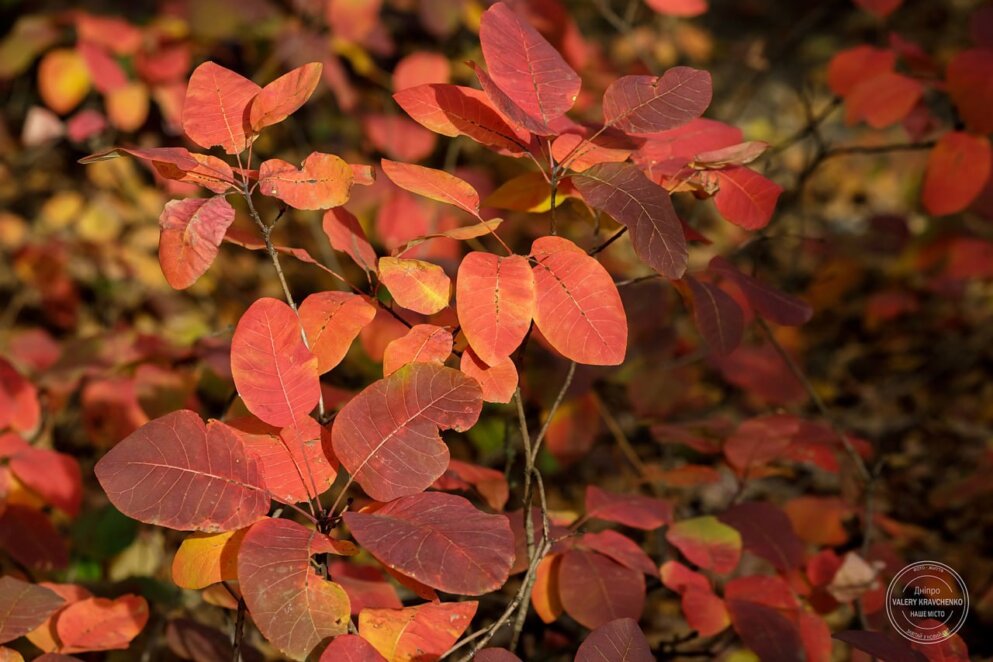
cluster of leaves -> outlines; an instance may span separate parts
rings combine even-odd
[[[303,106],[324,79],[344,110],[355,106],[336,55],[324,52],[262,87],[211,60],[190,70],[191,45],[164,20],[144,28],[75,11],[50,21],[23,20],[3,45],[19,54],[2,77],[25,71],[37,54],[41,100],[58,115],[71,113],[93,88],[102,94],[110,125],[125,133],[145,124],[150,94],[165,120],[210,155],[180,147],[112,146],[83,159],[96,173],[127,155],[145,163],[166,192],[190,196],[166,202],[159,217],[158,262],[169,286],[183,291],[207,280],[225,242],[265,257],[275,288],[238,313],[230,344],[206,337],[184,350],[148,336],[100,338],[98,369],[55,358],[43,335],[22,338],[23,370],[0,362],[0,482],[5,488],[0,544],[17,569],[0,581],[0,644],[24,637],[51,656],[134,647],[150,616],[147,601],[132,593],[97,598],[80,583],[34,582],[32,573],[63,570],[69,553],[56,527],[81,513],[83,473],[76,457],[33,445],[45,429],[34,373],[58,406],[80,396],[87,436],[106,451],[93,470],[114,508],[104,512],[185,533],[170,569],[173,583],[234,614],[234,642],[198,620],[174,617],[164,629],[171,650],[184,659],[252,658],[246,616],[272,648],[292,659],[426,660],[457,655],[492,661],[512,661],[529,609],[544,623],[589,630],[574,659],[654,660],[657,653],[715,655],[732,641],[769,660],[831,660],[833,625],[858,613],[873,630],[840,632],[833,637],[880,659],[968,659],[958,636],[938,647],[912,647],[883,634],[883,576],[900,562],[851,545],[851,528],[880,526],[896,539],[907,532],[864,502],[819,493],[795,495],[781,503],[744,499],[745,490],[785,476],[810,475],[863,492],[874,446],[825,419],[782,414],[653,424],[647,434],[686,462],[669,470],[640,463],[591,366],[626,366],[633,409],[650,421],[665,419],[652,401],[659,387],[650,347],[659,341],[660,282],[681,297],[715,367],[759,402],[785,406],[810,395],[795,365],[770,328],[803,326],[814,308],[719,255],[705,230],[683,220],[706,199],[735,232],[760,231],[769,224],[783,189],[757,169],[769,146],[703,114],[712,101],[710,74],[690,67],[617,78],[592,101],[561,38],[556,49],[516,8],[497,2],[478,18],[483,64],[469,63],[480,88],[450,84],[447,59],[414,53],[393,73],[394,101],[410,118],[374,112],[360,122],[370,143],[386,157],[375,167],[316,151],[297,164],[268,155],[278,125]],[[989,180],[990,42],[976,30],[977,47],[954,56],[940,85],[940,68],[917,47],[895,36],[888,51],[864,45],[838,54],[828,70],[828,85],[844,101],[847,121],[882,128],[902,122],[916,142],[937,137],[928,161],[922,200],[931,215],[956,213],[973,203]],[[586,485],[581,512],[551,508],[541,471],[588,457],[601,422],[656,494]],[[371,71],[363,49],[389,51],[377,3],[329,2],[322,10],[330,29],[293,27],[306,43],[328,37],[356,70]],[[528,169],[493,188],[473,170],[416,165],[434,151],[436,135],[466,138]],[[20,252],[15,264],[41,282],[54,322],[69,329],[79,297],[59,266],[68,262],[60,248]],[[483,435],[495,420],[512,421],[523,446],[502,471],[450,457],[456,435]],[[103,114],[85,108],[66,122],[35,112],[24,142],[50,139],[65,129],[75,143],[106,137]],[[679,603],[687,638],[669,643],[638,627],[653,592],[663,589]],[[289,210],[321,213],[321,257],[275,238]],[[567,371],[532,430],[524,398],[543,394],[523,370],[526,359]],[[979,272],[987,248],[965,238],[916,258],[933,266],[949,255],[968,257],[935,281]],[[690,508],[672,496],[687,488],[717,488],[729,476],[736,488],[725,508]],[[314,291],[297,303],[287,273],[298,266],[317,269],[340,289]],[[910,312],[917,302],[892,291],[870,308],[876,324]],[[654,11],[684,17],[706,12],[704,1],[648,0]],[[383,376],[349,382],[355,343]],[[75,27],[76,47],[48,50],[66,22]],[[626,245],[642,261],[632,276],[613,255]],[[883,17],[900,2],[858,2]],[[371,242],[366,215],[370,198],[379,205]],[[497,613],[481,598],[509,589]],[[769,343],[743,346],[752,325]],[[939,123],[925,103],[957,116]],[[706,247],[710,260],[693,260],[689,246]],[[550,630],[548,646],[572,650]],[[623,285],[645,283],[634,301]],[[101,561],[120,549],[90,552]],[[206,391],[222,391],[216,408]]]

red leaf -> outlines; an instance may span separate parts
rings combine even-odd
[[[526,258],[516,255],[500,257],[489,253],[474,251],[464,257],[459,267],[456,286],[456,300],[458,315],[462,330],[477,356],[487,365],[498,365],[518,348],[531,324],[535,306],[535,277]]]
[[[854,0],[855,4],[870,13],[879,18],[885,18],[902,5],[903,0]]]
[[[949,63],[946,74],[948,92],[962,118],[971,130],[983,134],[993,132],[993,117],[989,111],[993,104],[993,50],[986,48],[975,48],[958,53]]]
[[[639,628],[636,620],[629,618],[621,618],[604,624],[595,629],[583,642],[577,651],[575,662],[598,662],[602,661],[619,662],[651,662],[655,659],[645,636]]]
[[[712,84],[709,72],[688,67],[673,67],[659,77],[647,76],[624,76],[614,81],[606,90],[603,100],[604,121],[606,125],[628,133],[641,134],[673,129],[700,117],[709,105],[712,97]]]
[[[473,658],[474,662],[521,662],[521,659],[505,648],[486,648],[479,651]]]
[[[326,4],[325,17],[336,38],[357,44],[361,44],[377,27],[382,0],[331,0]]]
[[[583,547],[600,553],[627,567],[644,573],[650,576],[658,577],[659,573],[654,561],[631,539],[615,531],[609,529],[598,533],[586,533],[580,539],[579,544]]]
[[[28,447],[11,458],[9,467],[22,483],[40,496],[48,503],[60,509],[71,517],[75,517],[79,512],[82,496],[82,479],[78,461],[73,456],[53,451]]]
[[[225,193],[234,187],[234,175],[230,166],[222,160],[214,156],[192,153],[188,155],[198,164],[192,168],[181,167],[172,163],[152,160],[153,165],[157,173],[165,179],[202,186],[215,193]]]
[[[249,105],[261,90],[258,85],[236,73],[212,62],[208,61],[197,67],[190,76],[182,113],[182,125],[187,136],[196,144],[206,149],[220,145],[227,154],[237,154],[245,150],[253,139],[252,132],[247,123]]]
[[[787,415],[771,415],[744,421],[735,432],[724,444],[723,451],[728,463],[741,475],[747,476],[751,468],[760,467],[781,456],[788,446],[792,443],[793,437],[799,430],[799,421],[794,417]]]
[[[557,137],[552,144],[551,152],[557,163],[561,163],[568,158],[568,168],[576,172],[582,172],[595,165],[606,163],[618,163],[626,161],[631,154],[631,148],[624,142],[618,140],[609,142],[603,138],[593,141],[586,140],[583,136],[573,133],[567,133]]]
[[[240,587],[253,621],[267,640],[285,654],[295,659],[303,659],[328,637],[347,633],[350,613],[348,597],[341,586],[318,576],[311,567],[311,556],[321,553],[338,553],[339,543],[326,536],[287,519],[265,519],[252,526],[242,542],[238,556],[238,574]]]
[[[991,167],[991,149],[989,139],[985,136],[976,136],[962,132],[948,132],[943,134],[929,154],[922,192],[922,203],[929,213],[938,216],[956,213],[965,209],[979,196],[990,177]]]
[[[388,376],[403,366],[412,363],[433,363],[441,366],[452,353],[453,341],[451,332],[446,329],[430,324],[420,324],[412,327],[404,336],[393,341],[386,347],[383,360],[384,376]]]
[[[411,53],[400,60],[395,67],[392,75],[393,89],[402,90],[422,85],[435,84],[447,84],[451,77],[451,67],[448,60],[442,54],[423,51]]]
[[[623,362],[627,344],[627,320],[620,297],[609,273],[595,260],[567,239],[555,236],[546,236],[533,241],[531,255],[537,261],[534,266],[536,297],[534,321],[541,333],[555,349],[567,358],[580,363],[595,365],[617,365]]]
[[[351,166],[335,155],[317,152],[313,152],[304,161],[300,170],[291,164],[279,159],[271,159],[263,162],[259,169],[259,191],[265,195],[278,198],[290,206],[302,210],[320,210],[340,206],[348,200],[354,177]]]
[[[722,523],[713,516],[701,516],[673,523],[666,532],[666,539],[696,565],[704,569],[709,569],[719,574],[728,574],[736,568],[740,560],[742,541],[740,534],[734,529]]]
[[[20,564],[33,570],[47,571],[64,569],[69,562],[69,554],[64,540],[46,516],[33,508],[12,503],[0,510],[0,548]]]
[[[10,575],[0,576],[0,643],[11,641],[26,634],[46,621],[49,616],[64,605],[65,601],[54,592],[44,587],[22,581]]]
[[[700,15],[706,12],[708,8],[707,0],[646,0],[646,4],[651,8],[657,12],[668,15],[682,17],[692,17]]]
[[[402,608],[402,604],[393,585],[387,581],[382,571],[377,567],[370,565],[357,565],[342,561],[333,561],[329,566],[331,575],[345,590],[349,597],[351,613],[355,615],[367,608]]]
[[[176,529],[215,532],[242,528],[266,515],[270,502],[258,462],[249,455],[236,435],[223,424],[212,420],[208,426],[192,411],[180,410],[149,422],[120,442],[96,464],[95,471],[97,478],[113,504],[125,515],[143,522]]]
[[[399,115],[367,115],[362,118],[362,124],[365,135],[377,150],[396,160],[414,162],[427,158],[434,150],[437,140],[434,135],[417,124]]]
[[[41,413],[37,390],[33,384],[24,377],[4,358],[0,356],[0,429],[9,427],[21,432],[32,432],[40,425]]]
[[[778,576],[772,576],[753,575],[730,579],[724,586],[724,599],[729,600],[740,600],[753,602],[788,612],[798,609],[800,605],[794,592],[787,581]]]
[[[376,307],[360,295],[335,291],[313,293],[303,301],[298,309],[299,319],[305,333],[312,353],[317,359],[317,370],[319,374],[324,374],[339,364],[362,329],[372,322],[376,314]]]
[[[774,660],[784,662],[801,662],[805,659],[803,642],[795,626],[776,609],[750,601],[730,600],[726,602],[731,618],[732,624],[746,646],[750,649],[762,660]]]
[[[596,628],[612,620],[623,618],[640,619],[645,599],[645,586],[644,575],[639,571],[629,569],[600,554],[571,549],[563,555],[559,572],[559,590],[563,607],[566,613],[586,628]]]
[[[905,640],[887,635],[881,632],[855,630],[835,633],[832,638],[845,642],[854,648],[887,662],[925,662],[927,658],[912,648]]]
[[[406,89],[394,94],[394,99],[414,120],[434,132],[451,137],[465,135],[481,144],[516,155],[522,155],[527,151],[531,136],[525,131],[512,127],[496,109],[482,91],[462,86],[432,84]]]
[[[485,12],[480,21],[480,41],[484,57],[493,80],[502,91],[509,95],[523,111],[545,125],[561,116],[573,106],[581,86],[580,78],[555,49],[529,23],[500,1]]]
[[[266,424],[252,417],[233,420],[228,424],[243,442],[248,453],[257,458],[262,469],[265,484],[272,497],[284,503],[298,503],[323,494],[334,482],[337,472],[323,452],[321,440],[321,427],[315,420],[305,417],[281,430]]]
[[[678,561],[666,561],[660,568],[660,575],[662,583],[671,590],[681,595],[690,589],[697,589],[707,592],[712,592],[710,581],[702,574],[694,571]]]
[[[509,575],[514,549],[514,539],[506,516],[484,514],[463,497],[437,492],[430,492],[400,498],[371,513],[345,513],[344,520],[356,540],[383,564],[435,589],[462,595],[481,595],[497,589],[505,583]]]
[[[444,475],[435,482],[433,489],[448,491],[455,490],[462,490],[467,491],[473,487],[483,496],[487,503],[493,510],[502,511],[509,497],[509,487],[504,473],[493,469],[457,460],[451,460],[449,466]]]
[[[488,100],[501,115],[523,132],[540,136],[556,135],[557,131],[531,115],[519,106],[508,94],[504,92],[482,67],[478,66],[475,62],[471,61],[467,63],[473,70]]]
[[[845,120],[850,126],[864,120],[871,128],[882,129],[899,122],[907,116],[920,99],[924,91],[923,85],[914,79],[897,73],[890,72],[863,79],[853,87],[846,97],[846,107]]]
[[[478,193],[469,183],[455,176],[443,171],[411,164],[382,159],[381,163],[384,172],[391,181],[398,186],[413,193],[441,202],[453,205],[462,209],[475,217],[479,217],[479,208],[480,202]]]
[[[744,317],[741,309],[735,300],[720,288],[710,283],[701,282],[687,275],[686,279],[691,295],[694,321],[697,328],[706,341],[711,351],[720,356],[728,355],[737,348],[741,341],[744,329]]]
[[[646,170],[653,179],[657,176],[652,171],[654,165],[676,158],[686,159],[700,153],[719,149],[742,142],[743,136],[740,129],[714,120],[699,118],[677,128],[645,136],[646,140],[633,155],[633,161]]]
[[[344,252],[348,255],[363,269],[368,273],[375,273],[377,257],[362,228],[355,216],[341,206],[325,212],[322,222],[322,227],[332,247],[336,250]]]
[[[455,603],[432,603],[396,610],[365,610],[359,616],[359,634],[389,660],[399,662],[429,662],[437,659],[449,649],[470,624],[478,606],[474,600]]]
[[[832,92],[840,96],[847,96],[855,86],[862,81],[892,71],[896,61],[896,53],[890,49],[880,49],[866,45],[862,45],[841,51],[834,55],[828,67],[827,76],[827,82]]]
[[[739,531],[742,537],[744,549],[767,560],[779,571],[784,572],[801,567],[804,561],[804,544],[797,536],[789,519],[781,509],[769,502],[747,502],[736,505],[718,516],[720,520]]]
[[[312,62],[296,68],[266,85],[251,103],[249,118],[251,128],[256,132],[264,128],[281,122],[301,107],[312,95],[321,77],[323,66],[320,62]]]
[[[388,257],[384,257],[379,259],[379,278],[399,305],[410,310],[427,315],[435,314],[448,306],[451,293],[451,281],[440,266],[426,261]]]
[[[725,602],[708,588],[704,590],[692,586],[682,594],[681,607],[688,625],[703,637],[714,636],[727,628],[731,623]]]
[[[661,187],[647,178],[635,165],[626,163],[608,163],[594,166],[573,177],[573,181],[587,203],[611,216],[629,229],[635,251],[642,260],[667,278],[676,279],[681,278],[686,268],[688,254],[682,227],[673,207],[668,193]]]
[[[176,289],[189,288],[212,264],[227,230],[234,220],[235,210],[222,195],[209,198],[190,198],[170,201],[165,206],[159,219],[160,228],[159,259],[162,270],[170,286]]]
[[[789,326],[798,326],[804,324],[812,317],[813,311],[810,305],[804,301],[786,294],[777,289],[741,272],[728,260],[720,256],[714,256],[707,269],[728,278],[737,285],[748,301],[761,315],[778,324]]]
[[[385,658],[367,641],[358,635],[347,634],[336,637],[321,654],[318,662],[387,662]]]
[[[472,427],[478,418],[482,404],[480,386],[456,370],[428,364],[414,364],[402,368],[390,376],[371,385],[346,404],[338,414],[332,431],[333,449],[339,460],[369,496],[379,501],[386,501],[420,492],[429,486],[444,473],[449,461],[448,449],[439,436],[439,428],[461,431]]]
[[[255,301],[241,317],[233,335],[231,346],[231,369],[236,388],[249,411],[265,422],[278,427],[285,427],[306,416],[314,409],[320,397],[317,360],[304,343],[297,314],[287,304],[272,298],[264,297]]]
[[[93,86],[102,94],[106,96],[110,93],[127,85],[128,81],[127,76],[116,60],[100,47],[87,41],[78,41],[76,50],[85,62],[88,69]]]
[[[144,598],[133,595],[126,595],[113,600],[102,598],[87,598],[69,605],[59,615],[55,622],[58,638],[61,643],[60,652],[65,653],[127,649],[131,641],[139,634],[146,624],[149,616],[148,605]]]
[[[506,357],[490,366],[482,361],[471,347],[467,347],[463,353],[460,364],[460,369],[463,373],[479,382],[482,390],[482,399],[487,402],[502,403],[509,403],[518,387],[519,377],[516,366],[510,357]]]
[[[666,501],[636,494],[618,494],[605,491],[594,485],[589,485],[586,489],[585,502],[586,516],[591,519],[605,520],[644,530],[652,530],[672,522],[672,504]]]
[[[713,172],[721,187],[713,198],[718,210],[725,219],[747,230],[755,230],[763,228],[769,223],[782,189],[778,184],[746,167],[733,167]]]

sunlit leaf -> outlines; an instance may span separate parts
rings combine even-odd
[[[237,571],[245,601],[254,622],[266,639],[291,658],[302,661],[326,638],[347,633],[350,614],[348,597],[341,586],[317,576],[311,565],[311,556],[322,553],[339,553],[341,543],[287,519],[266,519],[252,526],[244,537],[238,554]]]
[[[391,662],[427,662],[435,660],[448,650],[468,627],[479,605],[475,600],[453,603],[431,603],[395,610],[371,609],[363,611],[359,616],[359,635],[373,645],[379,653]]]
[[[616,365],[623,362],[627,346],[627,321],[619,294],[608,272],[595,260],[567,239],[555,236],[538,238],[533,244],[531,254],[536,263],[533,267],[535,277],[536,299],[534,319],[536,325],[552,346],[564,356],[579,363],[598,365]]]
[[[372,321],[376,313],[376,307],[360,295],[335,291],[328,291],[310,294],[299,306],[299,317],[311,351],[317,359],[317,369],[319,374],[324,374],[338,365],[345,356],[360,331]]]
[[[323,66],[320,62],[312,62],[296,68],[266,85],[253,100],[250,107],[249,124],[256,133],[265,127],[279,123],[297,110],[310,98],[321,78]]]
[[[211,534],[193,533],[186,537],[177,551],[172,563],[172,580],[178,587],[190,589],[201,589],[221,581],[237,580],[237,554],[247,529]]]
[[[232,338],[231,351],[231,370],[235,385],[248,410],[267,423],[280,427],[285,427],[306,416],[314,409],[320,397],[320,387],[318,377],[318,361],[303,342],[299,320],[295,312],[286,304],[276,299],[264,297],[255,301],[241,317]]]
[[[412,364],[369,386],[341,409],[334,423],[332,438],[335,455],[368,495],[379,501],[386,501],[420,492],[432,484],[446,469],[449,459],[449,450],[439,436],[439,429],[466,430],[476,423],[482,404],[479,384],[458,371],[431,364]]]
[[[725,219],[747,230],[755,230],[763,228],[769,223],[779,197],[783,189],[773,181],[746,167],[738,166],[715,171],[720,187],[714,198],[717,209]]]
[[[379,261],[379,277],[399,305],[410,310],[427,315],[435,314],[448,306],[451,293],[451,281],[440,266],[425,261],[390,257],[381,257]]]
[[[505,515],[490,515],[477,510],[470,502],[459,496],[436,492],[429,492],[400,498],[371,513],[346,513],[343,518],[355,539],[383,564],[438,590],[463,595],[480,595],[498,589],[508,579],[515,542]]]
[[[254,138],[248,123],[248,107],[261,89],[257,84],[228,69],[209,61],[198,66],[190,76],[182,113],[183,130],[192,141],[206,149],[220,145],[227,154],[237,154],[245,150]]]
[[[687,67],[673,67],[659,77],[647,76],[624,76],[614,81],[606,90],[603,100],[604,121],[606,125],[630,133],[649,133],[673,129],[699,117],[710,104],[712,93],[711,77],[708,72]]]
[[[462,330],[476,354],[486,365],[497,365],[517,349],[530,327],[535,307],[535,277],[526,258],[517,255],[501,257],[489,253],[474,251],[464,257],[459,267],[456,284],[457,311]]]
[[[61,645],[59,650],[64,653],[127,649],[130,643],[144,628],[149,618],[148,604],[144,598],[133,595],[125,595],[113,600],[102,598],[88,598],[71,604],[62,611],[55,623],[58,636]]]
[[[712,516],[702,516],[673,523],[666,532],[666,539],[696,565],[704,569],[712,570],[719,574],[728,574],[736,568],[740,559],[742,547],[742,540],[738,531],[724,524]]]
[[[46,106],[55,112],[63,115],[74,109],[86,96],[90,88],[91,80],[88,68],[85,61],[78,51],[72,49],[60,48],[48,52],[42,59],[38,68],[38,91]]]
[[[449,330],[430,324],[420,324],[412,327],[404,336],[393,341],[386,347],[383,360],[384,376],[388,376],[403,366],[412,363],[433,363],[441,366],[452,353],[453,342],[452,335]]]
[[[300,170],[292,164],[278,159],[270,159],[262,163],[259,168],[259,190],[262,194],[280,199],[288,205],[297,209],[308,210],[321,210],[339,206],[347,202],[354,179],[354,175],[351,166],[337,156],[313,151],[303,162]]]
[[[237,436],[224,425],[213,421],[207,425],[193,411],[181,410],[151,421],[120,442],[96,464],[95,471],[97,478],[113,504],[124,514],[143,522],[176,529],[215,532],[242,528],[266,515],[270,502],[258,462],[250,456]]]
[[[392,182],[404,189],[437,201],[453,205],[462,209],[472,215],[478,217],[480,201],[478,193],[468,182],[444,171],[411,164],[382,159],[383,171]]]
[[[190,198],[170,201],[165,206],[159,219],[160,228],[159,261],[167,281],[174,289],[184,289],[194,284],[210,267],[217,255],[219,246],[235,217],[235,210],[222,195],[209,198]]]
[[[463,353],[460,364],[460,369],[463,373],[479,382],[482,390],[482,397],[485,402],[506,403],[510,402],[519,383],[519,376],[516,366],[510,357],[506,357],[496,362],[492,366],[488,365],[469,346]]]

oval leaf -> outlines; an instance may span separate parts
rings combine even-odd
[[[624,618],[605,623],[595,630],[585,639],[578,649],[575,662],[600,662],[606,660],[613,662],[651,662],[654,658],[647,640],[634,619]]]
[[[782,189],[778,184],[746,167],[738,166],[715,171],[720,187],[713,198],[718,210],[726,220],[747,230],[755,230],[763,228],[769,223]]]
[[[595,365],[618,365],[624,360],[627,342],[627,321],[617,289],[607,271],[593,258],[589,256],[569,240],[555,236],[541,237],[533,243],[531,255],[536,261],[533,270],[535,276],[536,298],[534,321],[545,338],[565,357],[580,363]]]
[[[479,595],[498,589],[508,578],[514,551],[514,538],[506,516],[484,514],[463,497],[437,492],[429,492],[400,498],[371,513],[345,513],[344,519],[355,539],[383,564],[438,590],[463,595]]]
[[[384,352],[383,364],[384,376],[388,376],[403,366],[412,363],[433,363],[441,366],[452,353],[453,341],[451,332],[446,329],[430,324],[420,324],[412,327],[404,336],[389,343]]]
[[[479,382],[482,390],[482,397],[484,401],[498,403],[509,403],[517,388],[519,381],[518,371],[514,362],[510,357],[506,357],[490,366],[477,356],[470,346],[464,350],[461,360],[460,369],[463,373]]]
[[[555,49],[530,25],[505,4],[501,2],[494,5],[484,13],[480,21],[480,42],[490,75],[503,92],[511,96],[519,107],[545,125],[561,116],[573,106],[581,86],[580,78]]]
[[[577,550],[570,550],[563,555],[559,572],[559,585],[561,600],[565,612],[585,627],[593,629],[618,618],[640,619],[645,599],[645,579],[641,572],[627,568],[600,554]]]
[[[379,277],[398,304],[404,308],[427,315],[435,314],[448,306],[451,292],[451,283],[449,278],[441,267],[426,261],[389,257],[384,257],[379,259]]]
[[[259,169],[259,190],[262,194],[279,199],[294,208],[304,210],[322,210],[339,206],[347,202],[354,179],[352,167],[336,155],[314,152],[304,160],[300,169],[285,161],[278,159],[271,159],[263,162]]]
[[[247,125],[249,104],[262,89],[255,83],[224,67],[208,61],[197,67],[190,76],[182,113],[182,125],[187,136],[196,144],[206,149],[220,145],[227,154],[237,154],[245,150],[253,139],[252,131]]]
[[[251,104],[249,118],[252,129],[257,132],[265,127],[279,123],[297,110],[310,98],[320,80],[323,66],[320,62],[312,62],[296,68],[266,85],[259,93]]]
[[[459,266],[456,290],[456,302],[459,321],[463,332],[476,354],[486,365],[496,365],[502,362],[517,349],[529,329],[535,306],[535,277],[526,258],[516,255],[501,257],[489,253],[474,251],[465,256]]]
[[[387,501],[423,491],[445,472],[449,461],[448,449],[439,436],[439,429],[466,430],[475,424],[482,406],[481,391],[477,382],[452,369],[430,364],[412,364],[373,384],[351,400],[339,412],[332,430],[333,449],[338,459],[370,497],[379,501]]]
[[[383,171],[394,184],[410,192],[444,203],[453,205],[462,209],[472,215],[478,217],[480,201],[478,193],[472,185],[460,178],[443,171],[416,165],[381,159]]]
[[[338,207],[325,212],[322,222],[322,228],[328,239],[333,249],[347,253],[363,270],[368,273],[376,271],[377,256],[356,217],[344,208]]]
[[[362,329],[371,323],[376,313],[376,308],[362,296],[346,292],[329,291],[312,294],[303,301],[298,310],[300,322],[305,332],[312,353],[316,356],[318,373],[324,374],[339,364]]]
[[[343,588],[318,576],[311,566],[311,556],[321,553],[337,553],[340,544],[326,536],[285,519],[266,519],[253,526],[244,537],[238,557],[237,570],[243,596],[253,620],[266,639],[285,654],[297,660],[305,659],[326,638],[347,633],[350,616],[349,599]]]
[[[387,662],[385,658],[368,642],[358,635],[347,634],[336,637],[322,653],[318,662]]]
[[[96,464],[95,471],[98,480],[113,504],[125,515],[143,522],[175,529],[215,532],[242,528],[266,515],[270,502],[258,462],[248,454],[237,436],[226,426],[214,421],[207,425],[193,411],[183,410],[168,414],[144,425],[119,443]]]
[[[451,647],[468,627],[479,605],[475,600],[455,603],[430,603],[402,609],[366,609],[359,616],[359,635],[368,641],[390,662],[414,662],[437,659]]]
[[[649,179],[632,163],[608,163],[594,166],[573,177],[573,181],[587,203],[609,215],[629,229],[635,251],[642,260],[665,277],[672,279],[681,278],[686,268],[688,252],[682,226],[665,189]]]
[[[159,259],[162,270],[169,285],[176,289],[184,289],[191,286],[212,264],[227,230],[234,220],[235,210],[222,195],[210,198],[192,198],[171,201],[166,204],[159,219],[161,231],[159,245]]]
[[[192,533],[184,539],[174,557],[171,570],[173,582],[181,588],[192,589],[202,589],[219,582],[237,580],[237,554],[247,529],[212,534]]]
[[[666,539],[686,556],[692,562],[701,568],[712,570],[719,574],[728,574],[736,568],[740,559],[742,544],[741,537],[737,530],[721,522],[713,516],[702,516],[674,523],[666,533]]]
[[[686,278],[691,294],[694,322],[712,352],[719,356],[724,356],[735,350],[741,342],[744,329],[744,318],[742,310],[736,301],[719,287],[710,283],[701,282],[691,277]]]
[[[61,611],[55,622],[58,639],[61,643],[59,651],[65,653],[127,649],[130,643],[141,631],[147,623],[149,615],[148,604],[144,598],[133,595],[126,595],[113,600],[102,598],[86,598],[70,605]]]
[[[649,133],[676,128],[698,118],[710,104],[712,96],[712,82],[709,72],[688,67],[673,67],[659,77],[639,75],[635,76],[624,76],[616,80],[607,88],[603,100],[604,121],[606,125],[628,133]]]
[[[979,196],[990,177],[991,167],[991,149],[988,137],[953,131],[943,134],[929,154],[922,192],[922,203],[929,213],[938,216],[961,212]]]
[[[235,385],[248,410],[267,423],[279,427],[285,427],[308,415],[317,404],[320,397],[317,361],[302,339],[300,322],[296,314],[287,304],[272,298],[261,298],[253,303],[238,322],[231,342],[231,370]]]
[[[43,623],[50,615],[63,606],[65,601],[54,592],[44,587],[22,581],[9,575],[0,577],[0,643],[11,641],[26,634]]]

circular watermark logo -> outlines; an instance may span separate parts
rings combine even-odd
[[[932,561],[921,561],[906,566],[893,578],[888,587],[885,602],[886,612],[891,625],[906,639],[922,644],[935,644],[950,638],[963,626],[969,610],[969,598],[966,584],[955,570],[944,564]]]

